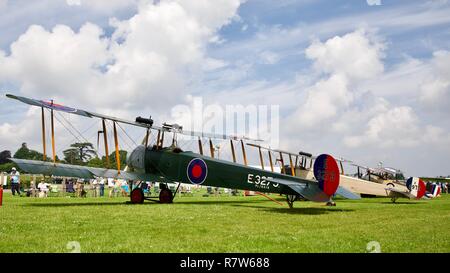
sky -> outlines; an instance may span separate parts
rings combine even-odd
[[[284,0],[194,0],[190,1],[172,0],[49,0],[23,1],[0,0],[0,150],[17,150],[24,141],[32,148],[41,151],[40,111],[6,98],[4,94],[8,93],[40,99],[53,99],[64,104],[124,118],[152,115],[157,122],[174,121],[184,125],[192,123],[186,117],[174,115],[174,109],[181,105],[191,106],[199,99],[206,105],[215,105],[224,109],[226,105],[279,106],[278,148],[291,151],[306,151],[314,154],[325,153],[351,160],[355,163],[374,167],[379,164],[400,169],[408,176],[427,176],[450,175],[450,15],[450,0],[409,1],[369,0],[306,0],[302,1]],[[60,114],[57,126],[57,150],[60,154],[79,133],[90,142],[96,142],[98,122]],[[131,149],[143,133],[135,128],[124,128],[131,137],[123,136],[123,147]],[[63,127],[64,120],[70,121],[76,129]]]

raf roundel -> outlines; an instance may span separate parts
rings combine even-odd
[[[187,176],[190,182],[194,184],[201,184],[206,180],[207,174],[207,166],[206,164],[203,160],[199,158],[194,158],[196,159],[191,160],[188,165],[187,168]]]

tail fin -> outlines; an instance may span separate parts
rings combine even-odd
[[[415,199],[419,199],[421,198],[425,195],[426,189],[425,183],[419,178],[417,177],[411,177],[407,180],[406,185],[411,194],[417,198]]]
[[[319,184],[319,187],[326,195],[331,196],[336,192],[339,186],[340,176],[339,168],[335,159],[330,155],[326,154],[322,154],[317,157],[314,163],[314,175]]]

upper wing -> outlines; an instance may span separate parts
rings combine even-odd
[[[159,182],[172,182],[163,177],[158,176],[146,173],[141,173],[121,171],[119,175],[117,170],[81,166],[47,162],[41,161],[27,160],[11,158],[10,160],[14,162],[23,170],[28,173],[50,175],[68,177],[74,177],[88,179],[92,179],[96,177],[115,178],[129,180],[158,181]]]
[[[220,134],[215,134],[202,132],[190,131],[182,130],[182,128],[174,128],[163,126],[161,127],[146,123],[137,122],[92,112],[80,109],[77,109],[47,101],[28,98],[14,95],[10,94],[6,94],[7,98],[15,99],[27,104],[35,106],[42,107],[54,110],[82,116],[90,118],[97,118],[104,119],[126,124],[145,128],[165,131],[178,133],[194,137],[201,137],[219,139],[233,139],[235,140],[240,139],[256,141],[263,141],[260,139],[254,139],[244,136],[240,136]]]
[[[146,128],[150,128],[152,126],[148,124],[135,122],[110,116],[99,114],[84,110],[72,108],[72,107],[65,106],[42,100],[38,100],[24,97],[7,94],[6,96],[9,98],[18,100],[24,103],[35,106],[42,107],[54,110],[78,115],[90,118],[96,117],[97,118],[105,119],[118,122],[132,125]]]

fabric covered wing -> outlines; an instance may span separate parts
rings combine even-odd
[[[276,178],[267,178],[266,180],[273,183],[277,183],[289,187],[300,195],[309,200],[317,202],[326,202],[330,201],[330,196],[326,195],[319,187],[319,184],[313,181],[304,180],[300,181],[296,181],[284,179]]]
[[[357,200],[362,198],[360,196],[348,190],[341,186],[339,186],[335,194],[338,195],[339,195],[347,199]]]
[[[81,166],[48,162],[40,161],[28,160],[11,158],[10,160],[14,162],[23,170],[28,173],[50,175],[66,177],[74,177],[88,179],[92,179],[96,177],[115,178],[129,180],[158,181],[159,182],[173,182],[166,179],[166,178],[146,173],[141,173],[121,171],[119,175],[116,170]]]
[[[389,197],[405,197],[411,199],[415,198],[416,197],[408,192],[406,192],[403,190],[398,189],[394,188],[385,188],[385,189],[388,193]]]

